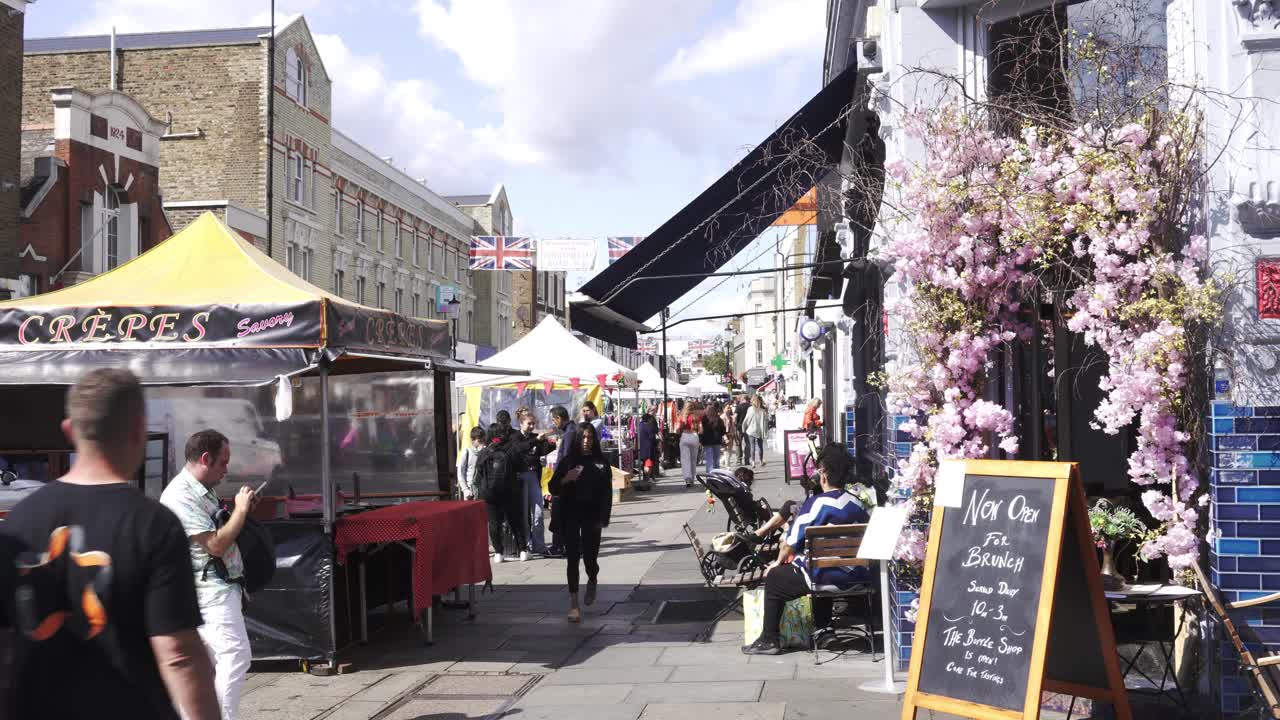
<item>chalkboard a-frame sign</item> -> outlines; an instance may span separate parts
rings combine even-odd
[[[1117,720],[1130,720],[1131,713],[1121,674],[1076,463],[972,460],[964,463],[964,484],[959,507],[934,506],[902,719],[913,720],[920,708],[986,720],[1038,719],[1043,690],[1112,703]]]

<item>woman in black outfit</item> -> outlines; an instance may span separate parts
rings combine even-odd
[[[603,456],[596,430],[591,423],[579,424],[576,441],[566,457],[558,463],[549,484],[549,491],[557,497],[556,507],[558,528],[564,541],[570,606],[567,617],[570,622],[579,622],[581,618],[578,596],[579,586],[579,557],[585,566],[588,580],[583,602],[589,606],[595,601],[599,569],[598,556],[602,532],[610,520],[612,496],[612,471]]]

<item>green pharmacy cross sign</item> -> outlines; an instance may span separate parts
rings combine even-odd
[[[789,364],[785,357],[780,352],[772,359],[770,363],[777,371],[781,372],[787,364]]]

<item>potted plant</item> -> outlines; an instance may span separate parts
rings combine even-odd
[[[1124,588],[1126,584],[1122,576],[1115,572],[1115,553],[1128,542],[1139,539],[1148,533],[1148,529],[1139,517],[1129,508],[1116,505],[1106,499],[1098,499],[1089,510],[1089,519],[1095,544],[1102,552],[1102,562],[1101,573],[1105,590],[1119,590]]]

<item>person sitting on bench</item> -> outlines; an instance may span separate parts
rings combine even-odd
[[[741,650],[747,655],[776,655],[781,653],[779,633],[784,605],[789,601],[812,593],[814,585],[846,588],[866,580],[868,573],[867,568],[820,568],[810,574],[807,567],[807,558],[798,552],[803,548],[807,527],[867,523],[870,515],[855,496],[845,490],[851,470],[851,460],[843,443],[833,443],[823,448],[819,462],[819,481],[822,492],[805,500],[779,548],[778,558],[767,568],[764,586],[765,601],[762,633],[756,641]],[[829,598],[813,598],[813,613],[816,630],[821,632],[830,626],[833,601]]]

